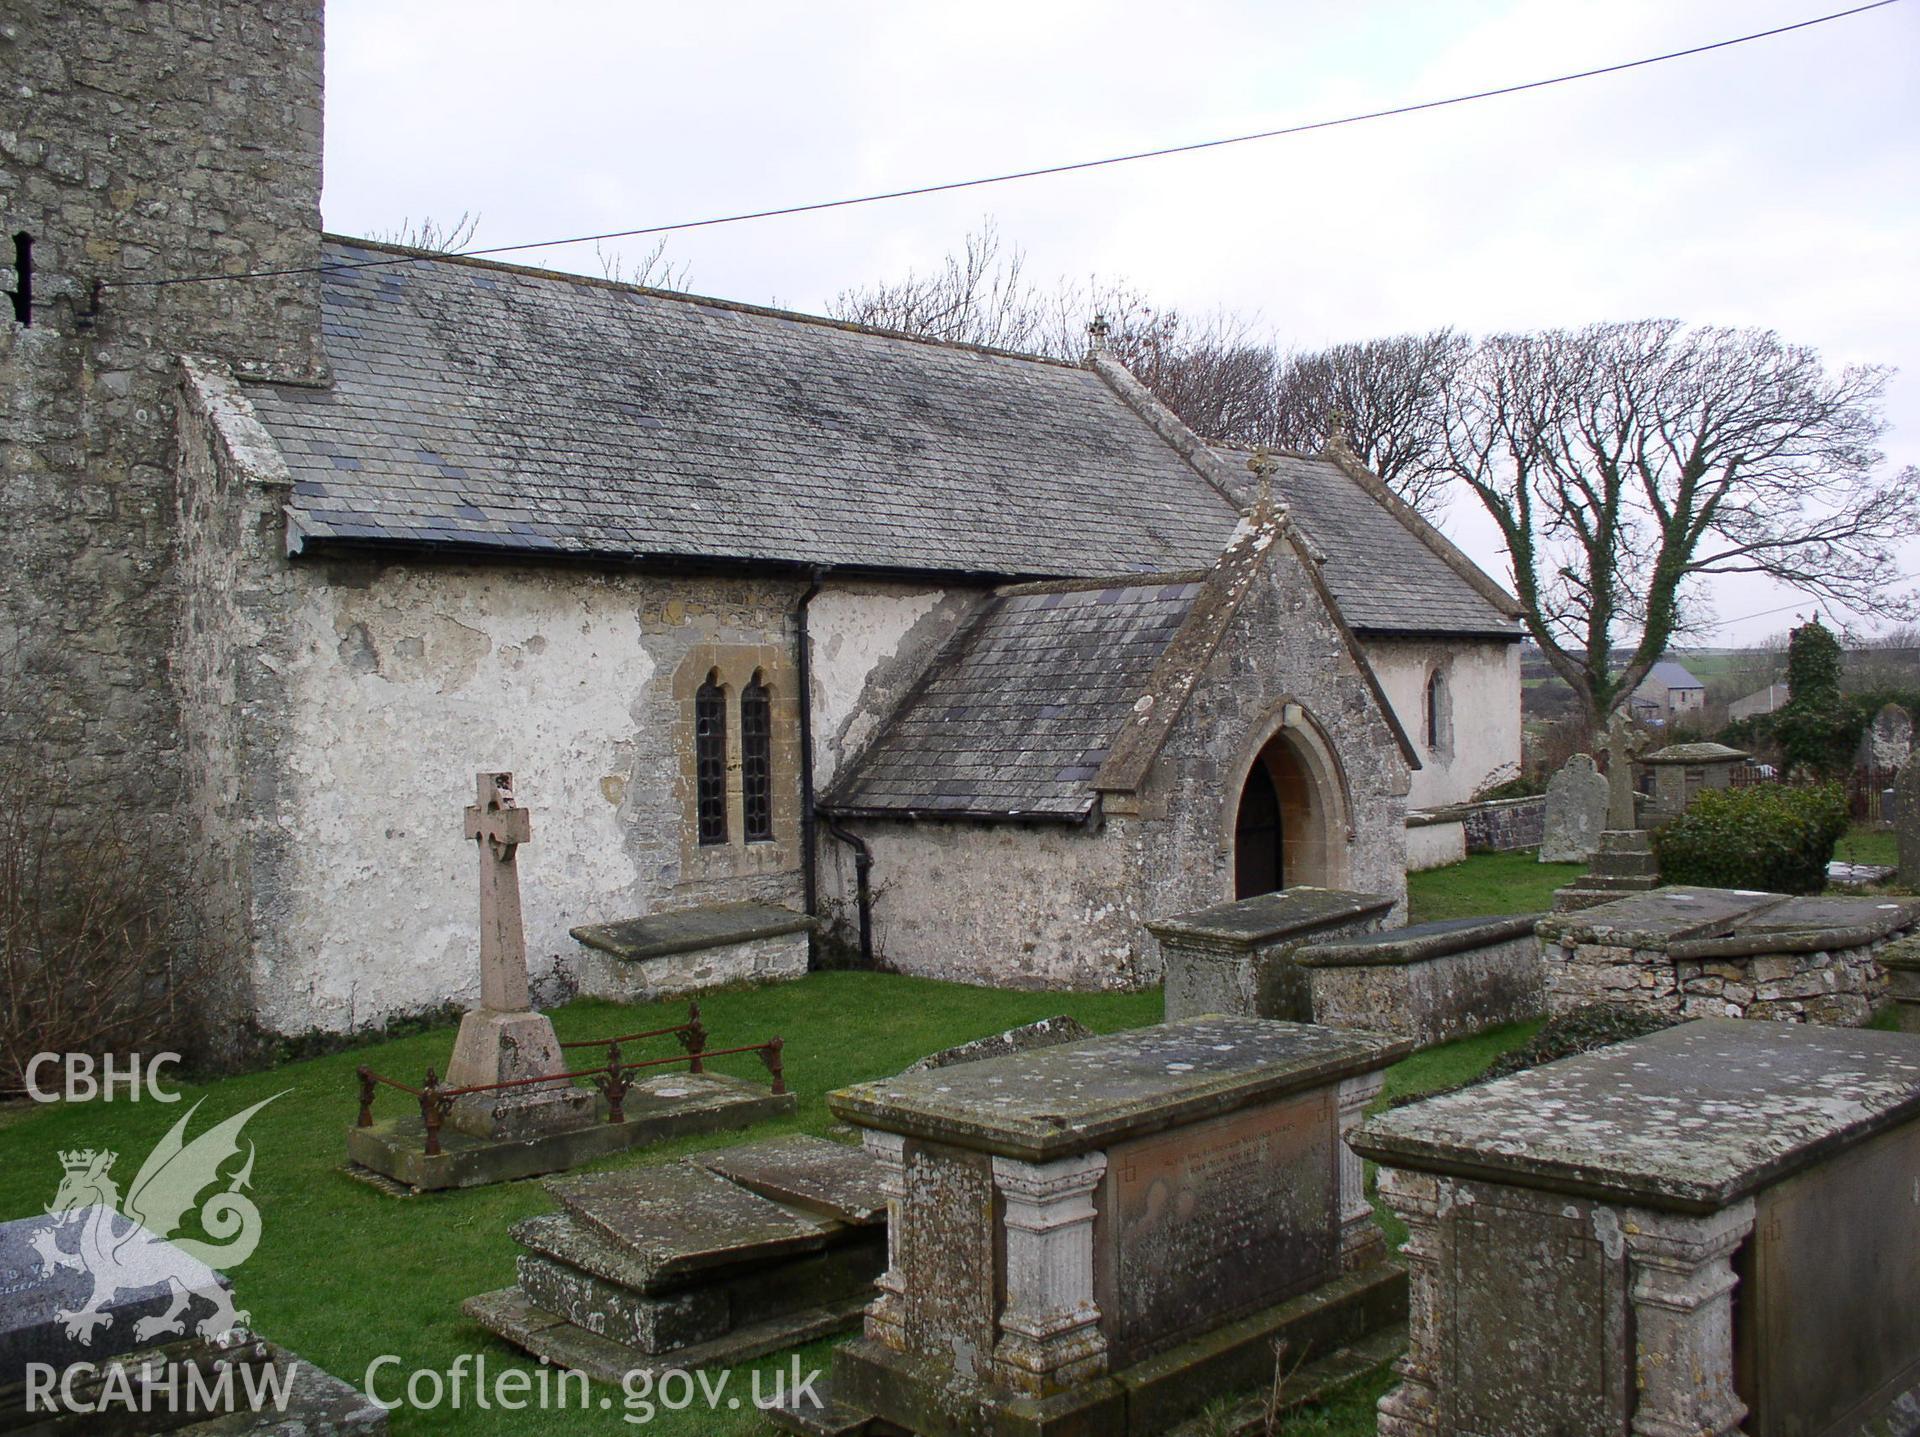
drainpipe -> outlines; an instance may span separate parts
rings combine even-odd
[[[809,606],[822,589],[824,569],[815,567],[796,607],[795,665],[797,677],[800,736],[801,829],[804,912],[811,918],[818,916],[818,888],[815,837],[816,820],[814,782],[813,740],[811,716],[811,680]],[[813,967],[817,958],[817,936],[814,930],[808,929],[809,967]]]
[[[858,836],[848,831],[829,816],[825,821],[825,827],[830,835],[853,849],[856,869],[856,888],[861,960],[863,968],[871,970],[874,965],[872,938],[870,875],[872,864],[872,855],[866,842]]]

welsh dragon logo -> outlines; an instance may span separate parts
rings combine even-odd
[[[69,1338],[90,1346],[96,1329],[112,1325],[112,1313],[101,1310],[122,1291],[168,1284],[172,1300],[164,1312],[139,1320],[134,1336],[143,1343],[164,1335],[185,1336],[189,1304],[197,1296],[213,1303],[214,1312],[194,1325],[195,1335],[214,1339],[246,1323],[250,1314],[236,1310],[226,1289],[209,1275],[207,1267],[234,1268],[253,1253],[260,1235],[259,1210],[247,1195],[255,1154],[249,1141],[244,1164],[227,1179],[224,1188],[199,1201],[201,1193],[220,1180],[220,1168],[242,1150],[240,1130],[276,1093],[187,1142],[184,1134],[200,1103],[181,1117],[145,1160],[123,1198],[110,1172],[118,1153],[86,1149],[58,1154],[64,1174],[48,1214],[57,1220],[35,1237],[33,1246],[47,1273],[70,1268],[92,1276],[92,1291],[83,1307],[55,1313]],[[215,1241],[174,1237],[184,1217],[197,1207],[201,1226]],[[59,1240],[77,1234],[78,1244]]]

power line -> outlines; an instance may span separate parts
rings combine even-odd
[[[1090,170],[1331,129],[1491,99],[1617,73],[1720,50],[1816,26],[1888,6],[1900,0],[1872,0],[1868,3],[1773,28],[1611,65],[1429,101],[1251,133],[1093,159],[837,199],[571,237],[461,250],[451,257],[481,257],[597,241],[632,238],[852,207]],[[110,282],[110,287],[129,288],[254,279],[418,263],[450,256],[429,253],[320,265],[245,271],[231,274],[209,273]]]
[[[1708,632],[1716,632],[1731,625],[1790,611],[1811,607],[1817,610],[1827,610],[1828,616],[1832,618],[1831,607],[1843,607],[1823,599],[1812,598],[1728,619],[1718,620]],[[1885,581],[1887,586],[1920,579],[1920,573],[1893,575]]]

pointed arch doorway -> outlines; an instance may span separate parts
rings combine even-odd
[[[1335,848],[1331,837],[1332,805],[1312,761],[1289,730],[1282,729],[1269,740],[1252,762],[1239,796],[1234,828],[1234,898],[1241,899],[1295,885],[1332,886]]]

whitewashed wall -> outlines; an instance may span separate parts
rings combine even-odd
[[[1521,692],[1518,644],[1483,640],[1389,640],[1370,638],[1364,644],[1372,666],[1423,766],[1412,774],[1409,808],[1432,808],[1465,801],[1483,787],[1517,776],[1521,759]],[[1425,687],[1435,665],[1444,666],[1448,695],[1442,745],[1437,753],[1428,746],[1425,716]]]

